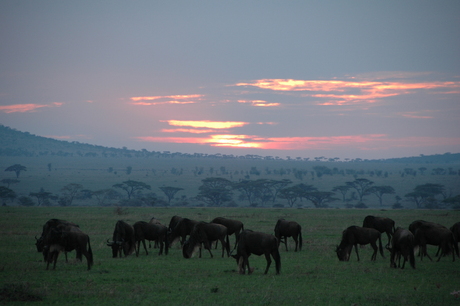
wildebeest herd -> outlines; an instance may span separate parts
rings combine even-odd
[[[232,257],[236,259],[239,274],[251,273],[255,270],[249,266],[248,258],[252,254],[265,256],[267,264],[265,270],[266,275],[273,259],[275,261],[276,275],[281,271],[281,259],[279,251],[280,244],[284,243],[288,252],[287,241],[289,236],[294,239],[296,252],[302,250],[302,228],[297,222],[280,219],[275,224],[274,235],[246,229],[241,221],[218,217],[209,222],[198,221],[173,215],[168,226],[163,225],[159,220],[152,218],[149,222],[139,221],[131,225],[121,220],[116,222],[112,238],[107,240],[107,246],[111,247],[113,258],[127,256],[134,253],[139,256],[141,242],[147,255],[148,253],[145,240],[152,242],[159,248],[159,255],[168,254],[168,249],[179,240],[184,258],[191,258],[198,250],[200,258],[202,246],[214,257],[211,250],[214,242],[216,249],[220,241],[222,248],[222,257]],[[426,249],[426,244],[438,246],[438,261],[444,256],[452,254],[453,261],[459,254],[458,243],[460,239],[460,222],[456,223],[449,229],[439,224],[421,220],[413,221],[406,230],[395,226],[395,222],[389,218],[368,216],[364,219],[362,227],[354,225],[347,228],[342,232],[342,239],[335,251],[340,261],[349,261],[353,246],[359,262],[358,245],[370,244],[373,249],[371,260],[375,261],[378,252],[385,258],[380,235],[385,232],[389,238],[385,248],[391,252],[390,267],[404,267],[407,260],[415,270],[415,256],[418,248],[421,261],[425,255],[431,260]],[[59,254],[63,251],[67,262],[67,253],[75,249],[77,259],[82,261],[82,254],[86,257],[88,271],[94,263],[89,236],[83,232],[77,224],[60,219],[50,219],[44,224],[40,238],[35,237],[38,252],[42,252],[47,270],[52,262],[54,270]],[[231,251],[229,235],[235,235],[235,244]],[[402,266],[399,262],[403,258]]]

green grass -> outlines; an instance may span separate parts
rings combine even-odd
[[[385,259],[378,255],[376,263],[370,261],[372,250],[368,247],[359,249],[361,261],[357,262],[353,252],[350,262],[339,262],[334,252],[335,247],[339,242],[342,230],[353,224],[360,225],[367,214],[391,217],[398,226],[407,227],[413,220],[422,219],[439,223],[449,227],[460,219],[460,211],[416,210],[380,211],[374,210],[302,209],[198,208],[128,208],[127,213],[121,216],[114,213],[114,207],[0,207],[1,260],[0,269],[0,303],[8,303],[15,299],[36,304],[121,305],[132,304],[145,305],[156,304],[179,305],[353,305],[458,305],[459,301],[451,292],[460,290],[460,259],[452,263],[451,258],[442,258],[440,262],[416,261],[416,271],[409,267],[404,270],[389,268],[389,254],[387,250]],[[250,256],[250,265],[256,268],[252,275],[238,275],[234,259],[220,257],[220,250],[214,251],[214,258],[210,259],[208,252],[203,252],[203,258],[184,259],[178,246],[173,247],[167,256],[157,256],[157,250],[152,249],[147,257],[142,249],[139,257],[131,256],[119,259],[111,259],[111,251],[105,242],[110,238],[117,219],[123,219],[132,224],[140,220],[146,220],[154,216],[166,224],[174,214],[199,220],[208,221],[217,216],[224,216],[241,220],[246,228],[271,233],[278,218],[294,220],[301,224],[304,244],[301,252],[293,253],[294,241],[289,239],[289,252],[280,247],[282,262],[281,274],[277,276],[273,264],[267,275],[262,274],[266,265],[264,257]],[[90,271],[86,271],[86,263],[75,262],[75,252],[69,253],[69,263],[65,263],[64,256],[60,256],[56,269],[47,271],[41,254],[36,251],[34,236],[40,235],[42,226],[49,218],[61,218],[79,224],[83,231],[90,235],[95,263]],[[433,256],[437,249],[430,245],[428,252]]]

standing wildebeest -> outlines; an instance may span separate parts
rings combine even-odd
[[[233,234],[235,234],[236,242],[235,240],[235,245],[233,249],[235,249],[239,240],[240,232],[244,230],[244,226],[242,222],[237,220],[229,219],[222,217],[216,217],[210,222],[212,223],[224,225],[227,229],[227,233],[229,236]],[[217,247],[217,242],[216,244],[216,249]]]
[[[195,225],[192,231],[188,240],[184,243],[183,248],[183,254],[184,258],[191,258],[196,248],[200,247],[200,259],[201,257],[201,244],[203,244],[205,249],[209,251],[211,258],[213,257],[211,250],[211,242],[218,240],[222,243],[222,257],[224,257],[225,249],[227,252],[227,256],[229,256],[229,245],[227,232],[227,228],[220,224],[208,223],[204,222],[200,222]]]
[[[281,242],[284,236],[284,241],[287,252],[288,251],[287,244],[287,237],[293,237],[295,244],[295,252],[297,252],[297,249],[301,250],[302,246],[302,242],[301,227],[297,222],[293,221],[287,221],[283,219],[279,219],[276,224],[274,229],[275,235],[279,242]]]
[[[454,238],[457,244],[460,242],[460,222],[458,222],[454,224],[450,229],[454,236]]]
[[[190,235],[195,225],[199,223],[199,221],[192,220],[187,218],[181,218],[174,227],[168,234],[168,238],[169,246],[173,245],[177,239],[181,238],[181,246],[185,242],[186,236]]]
[[[400,257],[403,256],[404,260],[401,268],[404,269],[406,261],[410,260],[409,261],[411,266],[415,269],[415,259],[414,254],[415,242],[415,238],[413,234],[409,230],[398,227],[394,233],[391,244],[392,245],[391,250],[391,254],[390,267],[396,268],[395,258],[398,260],[398,269],[400,266]]]
[[[159,255],[162,255],[163,251],[164,244],[166,244],[165,251],[166,256],[168,253],[167,231],[167,227],[163,225],[154,223],[148,223],[144,221],[139,221],[134,224],[135,240],[137,242],[136,255],[137,257],[139,254],[141,241],[148,256],[148,252],[146,247],[145,240],[154,241],[159,243],[160,248]]]
[[[433,226],[429,224],[425,224],[418,227],[415,232],[415,241],[416,245],[419,245],[421,249],[420,254],[422,260],[425,255],[431,260],[433,259],[428,255],[426,248],[427,244],[438,246],[441,250],[441,254],[439,256],[437,262],[442,258],[440,257],[450,254],[452,251],[453,261],[455,261],[455,255],[459,255],[458,245],[455,240],[453,233],[448,229],[444,227]]]
[[[249,275],[253,272],[254,268],[250,269],[248,258],[251,254],[260,255],[264,254],[267,262],[267,265],[264,274],[268,274],[267,273],[271,264],[271,256],[274,259],[276,267],[276,274],[280,274],[281,264],[281,260],[279,250],[279,243],[277,238],[272,235],[259,232],[255,232],[250,230],[246,230],[241,233],[237,248],[237,254],[231,256],[236,259],[239,269],[239,274],[245,274],[245,268],[247,267]]]
[[[117,256],[122,257],[122,250],[125,256],[132,254],[135,250],[135,237],[134,228],[126,222],[119,220],[116,224],[114,229],[112,241],[107,240],[107,245],[112,248],[112,252],[113,258],[116,258]]]
[[[88,235],[82,232],[68,231],[62,229],[64,228],[55,228],[50,231],[45,239],[49,244],[45,245],[45,249],[48,249],[47,265],[46,269],[48,269],[51,262],[53,262],[53,269],[55,269],[56,263],[58,257],[60,252],[69,249],[73,250],[74,249],[78,252],[82,254],[86,257],[88,270],[90,270],[93,263],[93,257],[92,250],[90,244],[90,239]]]
[[[55,229],[61,226],[66,226],[68,230],[76,231],[80,231],[79,226],[74,223],[59,219],[49,219],[43,226],[42,234],[38,240],[35,236],[37,251],[39,252],[43,252],[44,260],[46,261],[48,257],[48,249],[44,250],[45,242],[45,238],[52,229]],[[63,250],[65,254],[66,261],[67,263],[67,252],[69,252],[72,250]],[[77,252],[77,259],[81,260],[81,253]]]
[[[384,257],[382,245],[381,240],[381,235],[379,231],[375,229],[371,228],[366,228],[355,226],[351,226],[343,231],[342,235],[342,239],[340,245],[336,247],[336,252],[338,257],[340,261],[349,261],[351,251],[354,245],[357,256],[358,261],[360,260],[358,252],[358,244],[362,245],[371,244],[374,251],[371,260],[375,262],[376,258],[378,249],[380,249],[380,252],[383,258]],[[377,238],[379,241],[379,248],[376,244]]]
[[[391,238],[394,232],[395,228],[395,221],[389,218],[383,217],[377,217],[369,215],[367,216],[366,216],[363,222],[363,226],[361,227],[368,228],[373,228],[377,230],[381,233],[385,232],[387,234],[388,240],[387,246],[391,245],[390,244]]]

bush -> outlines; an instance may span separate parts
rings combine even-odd
[[[31,198],[27,196],[22,196],[18,198],[19,204],[22,206],[34,206],[35,204]]]
[[[362,202],[357,204],[353,207],[361,209],[366,209],[369,207],[364,203]]]

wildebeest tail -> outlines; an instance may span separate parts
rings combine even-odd
[[[94,261],[93,260],[93,255],[90,243],[90,239],[88,235],[88,259],[87,257],[88,265],[88,270],[90,270],[92,265],[93,265]]]

